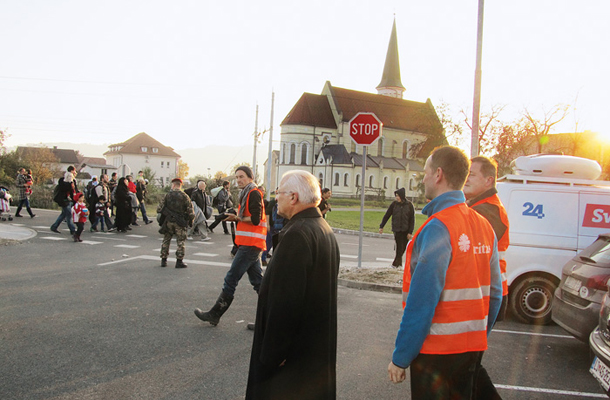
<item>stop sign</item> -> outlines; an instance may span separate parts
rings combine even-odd
[[[360,112],[351,119],[349,123],[349,134],[356,144],[368,146],[373,143],[381,136],[382,132],[383,123],[378,119],[376,115],[372,113]]]

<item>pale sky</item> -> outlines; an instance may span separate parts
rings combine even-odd
[[[7,129],[11,136],[5,145],[59,141],[100,144],[121,142],[142,131],[177,150],[214,144],[237,145],[252,143],[256,104],[259,103],[259,130],[269,129],[271,92],[275,90],[274,140],[279,142],[280,123],[304,91],[319,94],[328,79],[334,86],[375,93],[380,81],[393,19],[396,14],[401,70],[406,99],[420,101],[430,98],[435,105],[445,102],[456,108],[472,109],[478,1],[450,0],[409,1],[317,0],[298,2],[274,0],[221,2],[204,0],[144,1],[0,0],[0,38],[0,129]],[[539,115],[558,103],[576,104],[576,109],[555,132],[588,130],[609,134],[608,123],[610,80],[608,71],[610,40],[610,1],[513,0],[486,2],[483,57],[482,112],[495,104],[507,104],[504,120],[525,107]],[[268,146],[266,134],[261,148]]]

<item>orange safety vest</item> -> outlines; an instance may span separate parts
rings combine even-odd
[[[509,246],[509,222],[506,210],[498,195],[496,194],[481,200],[470,207],[486,203],[492,204],[498,207],[500,218],[502,222],[506,227],[506,231],[502,238],[497,238],[498,242],[497,244],[500,261],[499,260],[502,279],[503,292],[503,296],[508,295],[507,272],[507,264],[505,258],[505,253]]]
[[[262,202],[261,217],[259,224],[255,225],[250,222],[241,221],[236,225],[235,239],[235,243],[238,247],[242,245],[249,246],[253,246],[266,251],[267,221],[264,206],[264,202]],[[243,214],[244,217],[250,217],[251,215],[249,211],[249,202],[252,191],[257,190],[261,193],[261,199],[262,197],[262,193],[258,188],[252,190],[247,194],[246,205]],[[240,204],[238,209],[242,209]]]
[[[409,290],[411,278],[410,264],[413,245],[424,226],[435,217],[448,228],[452,250],[452,256],[445,278],[445,284],[435,311],[430,329],[420,352],[424,354],[454,354],[466,352],[483,351],[487,349],[487,326],[490,297],[490,284],[491,280],[490,261],[494,244],[494,233],[489,223],[475,211],[470,209],[465,203],[460,203],[434,214],[422,225],[408,245],[403,281],[403,308],[405,305]]]

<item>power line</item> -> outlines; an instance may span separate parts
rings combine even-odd
[[[45,78],[19,77],[17,76],[0,76],[0,79],[26,80],[35,81],[65,82],[78,83],[91,83],[98,84],[121,85],[150,86],[189,86],[187,87],[196,86],[201,87],[205,85],[199,84],[190,83],[186,84],[164,83],[146,83],[124,82],[99,81],[89,80],[73,80],[67,79]]]

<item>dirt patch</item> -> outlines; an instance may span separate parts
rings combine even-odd
[[[339,274],[339,278],[354,281],[380,284],[385,285],[402,287],[402,283],[403,273],[402,269],[386,268],[364,268],[350,267],[348,268],[341,268]]]

